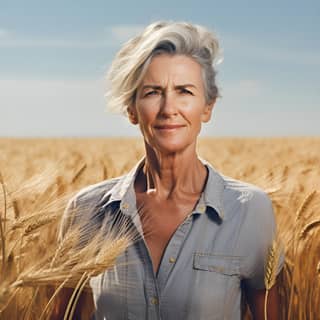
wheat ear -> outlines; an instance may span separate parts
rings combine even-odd
[[[304,211],[305,212],[315,196],[316,196],[317,192],[316,190],[313,190],[306,196],[296,213],[296,217],[295,222],[293,233],[293,238],[292,253],[293,259],[296,257],[299,240],[298,236],[300,232],[301,229],[300,224],[300,220],[303,215]],[[295,286],[294,280],[295,278],[296,268],[294,264],[292,271],[292,280],[289,298],[289,303],[288,308],[289,312],[288,315],[288,319],[291,319],[291,313],[293,301],[294,289],[294,284]],[[300,227],[299,231],[297,228]]]
[[[77,181],[81,175],[85,170],[87,168],[87,164],[85,162],[76,173],[73,177],[71,181],[71,184],[75,183],[75,181]]]
[[[273,287],[276,282],[276,279],[279,261],[281,249],[281,243],[278,235],[276,235],[268,251],[268,253],[265,267],[264,282],[266,289],[265,299],[264,312],[264,316],[265,320],[267,320],[267,306],[268,294],[269,290]]]
[[[296,222],[299,221],[302,216],[302,215],[316,194],[318,192],[315,190],[313,190],[306,196],[298,210],[296,214]]]
[[[305,226],[302,230],[300,234],[300,239],[304,239],[310,230],[318,226],[320,226],[320,219],[315,219],[317,220],[312,221]]]

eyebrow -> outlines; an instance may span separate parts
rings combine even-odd
[[[163,90],[163,87],[158,85],[154,85],[148,84],[149,85],[144,85],[142,88],[142,90],[149,89]],[[187,87],[192,87],[196,89],[198,88],[194,85],[192,84],[188,84],[188,83],[186,84],[177,85],[173,88],[178,89],[179,89]]]

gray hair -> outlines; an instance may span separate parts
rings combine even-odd
[[[109,83],[109,87],[106,94],[109,109],[127,114],[127,107],[134,103],[137,90],[143,79],[149,65],[153,57],[161,53],[185,55],[190,57],[199,63],[202,68],[202,74],[205,92],[206,103],[210,103],[220,95],[215,80],[216,72],[214,65],[219,62],[219,45],[216,36],[211,32],[201,26],[183,22],[176,22],[160,21],[151,24],[145,28],[142,33],[126,42],[117,54],[111,65],[107,76]]]

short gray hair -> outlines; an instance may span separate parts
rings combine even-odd
[[[109,86],[106,96],[109,109],[127,114],[127,107],[134,103],[137,90],[143,79],[149,65],[153,57],[161,53],[185,55],[190,57],[199,63],[202,68],[202,74],[205,92],[205,97],[207,104],[213,101],[220,95],[215,80],[216,72],[214,65],[219,62],[220,57],[219,52],[219,44],[216,36],[211,32],[202,26],[183,22],[178,22],[158,21],[147,26],[142,33],[126,42],[117,54],[111,65],[107,75]]]

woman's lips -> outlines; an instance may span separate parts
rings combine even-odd
[[[178,125],[172,124],[174,125],[160,125],[154,126],[155,129],[162,130],[171,130],[178,129],[184,127],[184,125],[180,125],[176,124]]]

